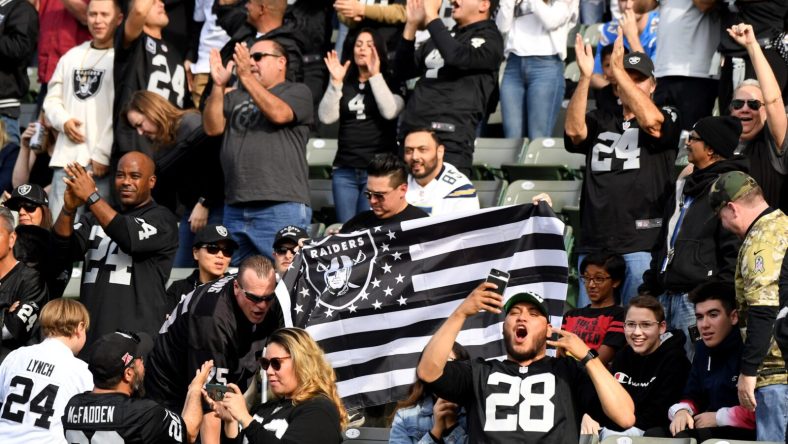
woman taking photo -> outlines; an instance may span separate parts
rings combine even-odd
[[[269,388],[277,398],[253,409],[253,414],[247,410],[245,399],[236,384],[228,384],[229,390],[220,401],[214,401],[203,393],[209,405],[224,422],[223,434],[233,442],[243,442],[245,438],[250,444],[283,443],[316,444],[342,443],[342,431],[347,423],[347,415],[337,392],[334,371],[326,360],[323,352],[305,330],[294,328],[282,328],[273,333],[269,339],[265,351],[265,357],[260,359],[261,366],[265,370]]]
[[[319,105],[318,114],[321,124],[331,124],[339,120],[338,150],[333,164],[332,189],[338,223],[344,223],[356,214],[369,209],[369,203],[363,193],[366,189],[367,177],[366,168],[372,158],[378,153],[394,153],[396,148],[396,118],[404,107],[401,88],[395,85],[389,77],[388,60],[384,43],[374,30],[366,28],[360,31],[355,41],[352,59],[341,64],[336,51],[329,52],[324,60],[331,77],[328,87]]]
[[[223,216],[224,181],[220,163],[218,145],[203,132],[201,115],[195,110],[180,110],[154,92],[137,90],[133,95],[122,115],[137,132],[153,143],[154,153],[150,153],[156,164],[157,182],[152,194],[158,203],[167,207],[175,213],[179,202],[185,209],[179,228],[179,247],[174,262],[174,267],[189,268],[195,265],[191,249],[195,233],[209,223],[221,225]]]

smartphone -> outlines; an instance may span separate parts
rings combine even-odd
[[[491,269],[485,282],[490,282],[496,284],[498,288],[489,290],[502,295],[508,283],[510,273],[495,269]]]
[[[215,401],[220,401],[224,399],[224,395],[228,390],[228,386],[221,384],[206,384],[205,387],[206,391],[211,399]]]

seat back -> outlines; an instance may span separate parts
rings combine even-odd
[[[552,207],[554,212],[559,213],[566,206],[575,206],[579,205],[580,194],[582,186],[582,181],[543,181],[520,180],[512,182],[507,188],[502,204],[507,205],[530,203],[532,198],[536,195],[542,193],[549,193],[553,203]]]
[[[385,428],[361,427],[356,428],[354,427],[345,430],[343,444],[372,444],[389,443],[390,428]]]
[[[481,208],[487,208],[497,206],[508,183],[506,181],[499,179],[494,180],[477,180],[473,181],[473,184],[476,189],[477,194]]]

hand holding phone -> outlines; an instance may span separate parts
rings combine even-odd
[[[494,289],[489,290],[502,295],[507,286],[510,275],[510,273],[495,269],[491,269],[487,278],[486,282],[494,283],[498,288]]]
[[[205,389],[208,395],[212,400],[217,401],[222,401],[224,397],[224,394],[228,391],[228,387],[223,384],[206,384]]]

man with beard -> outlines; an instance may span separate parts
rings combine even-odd
[[[518,442],[563,443],[577,440],[579,436],[578,424],[582,411],[599,401],[606,415],[623,428],[631,427],[635,421],[633,400],[607,370],[597,354],[573,333],[552,328],[548,320],[548,311],[541,297],[533,293],[519,293],[510,297],[504,306],[502,296],[494,292],[495,284],[485,281],[475,289],[446,320],[427,345],[417,368],[418,376],[436,396],[463,406],[468,413],[468,431],[471,442],[507,443]],[[477,359],[471,362],[447,361],[453,344],[466,320],[482,311],[505,314],[502,333],[507,355],[505,361]],[[555,358],[546,356],[547,343],[574,357]],[[547,340],[554,332],[558,335],[557,340]],[[589,396],[595,392],[598,397]]]
[[[478,210],[480,206],[476,190],[467,176],[460,172],[452,165],[443,161],[445,148],[435,133],[428,129],[417,129],[409,133],[404,139],[404,160],[409,169],[408,184],[406,199],[408,203],[421,209],[431,215],[437,215],[466,210]]]
[[[66,406],[62,421],[67,443],[133,442],[180,443],[194,441],[202,418],[201,391],[213,366],[212,360],[204,363],[189,385],[186,401],[181,416],[150,400],[140,398],[144,396],[145,359],[153,344],[150,336],[144,333],[115,332],[105,335],[94,344],[90,356],[88,367],[93,375],[94,391],[74,395]]]

